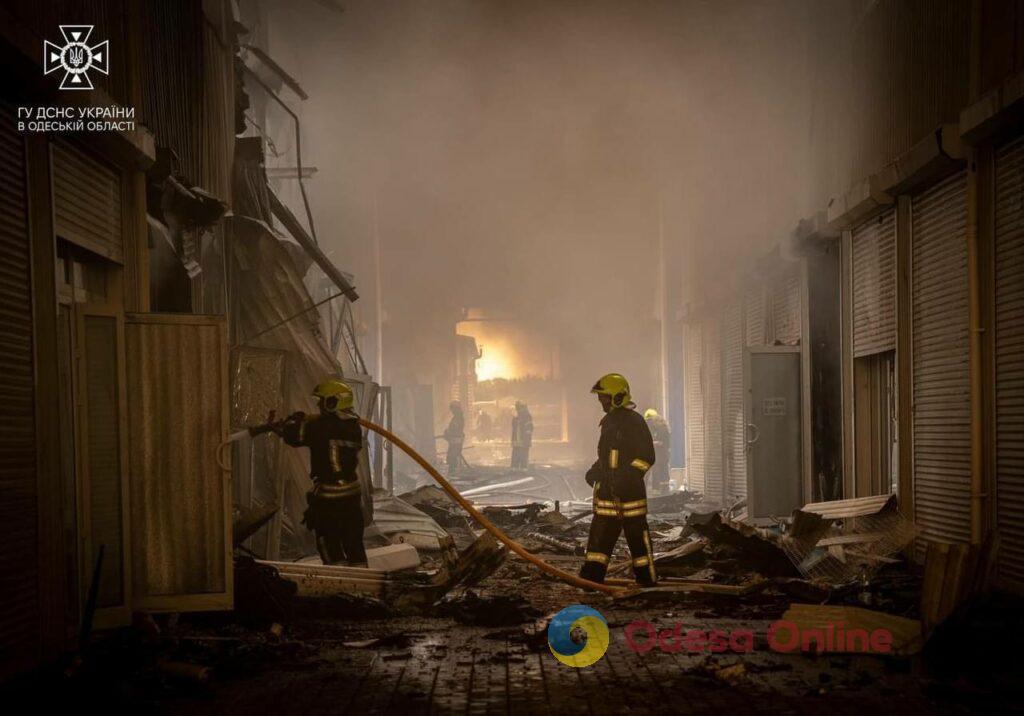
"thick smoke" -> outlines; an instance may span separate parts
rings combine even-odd
[[[394,385],[442,382],[448,366],[451,334],[464,306],[519,318],[560,340],[562,377],[583,397],[597,375],[614,369],[629,374],[642,404],[659,400],[659,231],[664,242],[668,281],[728,285],[734,267],[780,238],[822,201],[809,173],[813,83],[822,81],[812,53],[823,22],[852,3],[784,0],[682,2],[443,0],[396,2],[351,0],[340,15],[313,3],[269,3],[270,39],[279,38],[279,61],[298,75],[312,98],[301,107],[310,162],[320,169],[310,186],[323,242],[338,263],[355,274],[362,293],[360,316],[374,324],[375,234],[381,242],[381,286],[384,310],[384,380]],[[575,410],[576,434],[591,433],[596,407]]]

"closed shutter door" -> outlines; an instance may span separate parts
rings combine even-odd
[[[711,500],[721,502],[724,498],[724,480],[722,450],[722,394],[721,371],[721,336],[717,318],[704,323],[704,397],[705,495]]]
[[[691,324],[686,329],[685,360],[685,382],[686,390],[685,401],[687,452],[686,458],[687,480],[690,489],[703,493],[705,489],[704,468],[704,417],[702,381],[702,332],[699,325]]]
[[[27,207],[25,154],[23,140],[14,130],[15,118],[0,106],[0,400],[3,406],[0,416],[0,521],[4,533],[0,543],[0,678],[28,665],[38,658],[39,620],[37,534],[37,486],[34,429],[34,386],[30,265]]]
[[[744,348],[743,307],[738,303],[726,309],[723,317],[722,342],[723,360],[723,443],[727,502],[746,496],[746,472],[744,434],[743,352]]]
[[[772,319],[775,344],[792,346],[799,345],[801,336],[801,284],[799,266],[793,266],[785,271],[774,283],[772,298]]]
[[[226,412],[227,376],[225,327],[222,319],[205,316],[180,316],[153,314],[129,314],[126,328],[128,392],[134,397],[128,406],[130,441],[133,606],[137,609],[171,611],[228,609],[232,607],[231,500],[229,476],[216,464],[217,446],[225,436],[228,420]],[[188,521],[164,519],[167,514],[189,516]],[[367,405],[358,405],[363,415],[369,414]]]
[[[968,288],[966,242],[966,176],[960,172],[914,198],[912,211],[913,231],[912,263],[913,363],[913,442],[915,519],[924,532],[917,551],[920,559],[925,540],[968,541],[970,533],[969,496],[970,472],[970,424],[968,346]]]
[[[1024,138],[1018,138],[996,152],[995,263],[995,450],[997,527],[1001,536],[998,571],[999,581],[1016,592],[1024,591]]]
[[[755,286],[747,289],[745,293],[744,303],[745,319],[745,346],[759,346],[766,345],[766,321],[764,292],[760,286]]]
[[[854,355],[859,357],[895,349],[895,212],[891,210],[863,224],[853,231],[853,343]]]
[[[123,262],[123,255],[120,181],[118,173],[66,142],[53,142],[52,150],[55,231],[58,236],[113,261]]]

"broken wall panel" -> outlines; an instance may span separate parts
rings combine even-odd
[[[226,328],[222,317],[149,314],[129,314],[125,325],[128,362],[130,459],[132,486],[133,591],[136,608],[157,611],[181,611],[229,609],[233,606],[231,546],[231,477],[217,465],[218,448],[228,429],[228,378]]]
[[[341,377],[353,387],[358,405],[362,405],[368,378],[354,374],[352,365],[340,365],[330,352],[320,328],[320,317],[285,242],[277,238],[264,222],[236,215],[232,221],[231,264],[236,342],[242,347],[283,351],[288,355],[288,368],[283,391],[283,412],[312,411],[316,408],[311,393],[313,387],[329,377]],[[281,495],[281,510],[274,524],[281,534],[280,556],[284,558],[300,557],[316,552],[312,534],[300,522],[307,505],[306,494],[311,487],[308,450],[282,450],[274,474],[256,475],[255,493]],[[366,522],[372,520],[371,480],[364,450],[357,472],[364,491],[363,503]],[[366,400],[372,402],[373,393],[365,393]],[[280,489],[275,486],[279,477],[284,482]],[[272,554],[277,547],[269,545]]]

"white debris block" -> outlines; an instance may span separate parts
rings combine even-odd
[[[391,572],[418,567],[420,560],[417,549],[413,545],[407,543],[403,544],[394,544],[377,548],[366,549],[369,569]]]

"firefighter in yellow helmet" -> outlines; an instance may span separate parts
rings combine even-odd
[[[606,414],[601,421],[597,460],[586,474],[586,482],[593,487],[593,516],[585,560],[580,576],[595,582],[603,582],[613,550],[620,534],[624,531],[630,551],[635,578],[643,586],[653,586],[657,581],[649,532],[646,518],[647,506],[644,478],[655,461],[655,452],[650,431],[643,417],[634,410],[628,382],[621,374],[614,373],[603,376],[590,390],[597,395]]]
[[[359,452],[362,447],[362,431],[353,408],[354,396],[351,387],[338,379],[329,379],[316,386],[312,394],[318,401],[319,415],[309,416],[296,412],[274,429],[292,447],[308,447],[310,451],[310,473],[314,486],[307,495],[308,507],[302,520],[316,535],[318,549],[325,564],[346,563],[353,566],[366,566],[367,559],[363,541],[364,522],[361,503],[361,488],[356,472]]]

